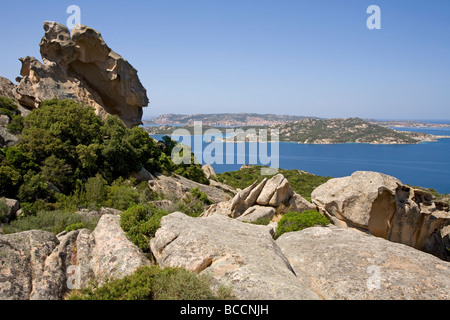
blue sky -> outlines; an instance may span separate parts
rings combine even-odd
[[[165,113],[199,113],[250,112],[300,115],[326,117],[349,117],[405,119],[450,119],[450,0],[313,0],[184,0],[116,1],[112,0],[88,1],[2,1],[0,19],[2,46],[0,53],[0,75],[14,81],[20,70],[18,58],[28,55],[40,58],[39,43],[43,33],[42,24],[46,19],[65,23],[70,15],[65,12],[68,6],[74,4],[81,8],[81,22],[100,31],[108,45],[127,60],[138,70],[140,79],[148,92],[150,104],[144,113],[144,118]],[[381,30],[370,30],[366,27],[367,7],[374,4],[381,8]]]

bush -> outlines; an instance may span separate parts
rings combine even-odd
[[[82,223],[90,229],[94,230],[97,221],[89,221],[81,216],[76,214],[58,210],[54,211],[39,211],[36,215],[28,216],[18,220],[12,221],[9,226],[5,226],[4,233],[7,234],[31,230],[42,230],[51,232],[57,234],[65,230],[69,226],[79,223]]]
[[[135,181],[127,181],[122,178],[118,178],[120,179],[115,180],[110,187],[108,187],[107,195],[107,199],[105,203],[106,206],[120,210],[126,210],[132,206],[140,203],[140,194],[133,186],[135,183]]]
[[[213,202],[208,198],[207,194],[201,191],[200,191],[198,187],[194,188],[193,187],[190,191],[191,194],[202,202],[206,205],[211,205]]]
[[[69,232],[81,229],[84,229],[85,227],[84,223],[80,222],[78,223],[72,224],[66,227],[65,230],[65,231],[69,233]]]
[[[330,223],[328,219],[323,215],[316,211],[312,210],[309,210],[302,213],[294,212],[290,212],[284,215],[278,224],[276,231],[276,236],[277,238],[283,234],[288,232],[299,231],[311,227],[318,225],[322,226],[326,226]]]
[[[160,226],[160,221],[163,216],[167,215],[167,212],[148,205],[136,205],[131,207],[127,210],[121,213],[120,218],[120,224],[122,228],[126,233],[127,237],[136,245],[145,252],[149,252],[149,240],[153,237]]]
[[[24,127],[23,123],[23,119],[25,119],[20,115],[13,115],[10,122],[6,127],[9,132],[16,135],[21,134]]]
[[[4,222],[7,215],[9,211],[9,209],[6,203],[5,199],[0,199],[0,223]]]
[[[210,280],[205,276],[200,276],[192,272],[179,268],[166,268],[162,269],[156,265],[139,267],[133,274],[120,279],[113,280],[98,288],[93,287],[71,292],[66,299],[71,300],[219,300],[232,299],[231,290],[227,288],[221,287],[216,295],[210,288]]]

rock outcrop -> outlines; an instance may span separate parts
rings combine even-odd
[[[109,114],[118,115],[129,128],[141,124],[142,110],[149,103],[146,92],[137,75],[137,71],[124,59],[108,47],[99,32],[86,26],[80,25],[73,29],[71,34],[68,28],[61,24],[54,22],[44,22],[45,34],[40,43],[40,50],[44,64],[33,57],[27,57],[20,59],[22,66],[20,73],[19,82],[16,87],[4,78],[0,79],[0,93],[15,99],[22,105],[30,109],[38,108],[41,101],[54,98],[65,99],[73,99],[84,105],[93,107],[98,115],[105,117]]]
[[[450,300],[450,263],[441,260],[431,255],[401,244],[391,242],[384,239],[372,236],[351,228],[340,228],[334,227],[315,227],[296,232],[285,233],[276,241],[297,275],[302,275],[299,280],[303,286],[313,291],[323,299],[342,300]]]
[[[316,299],[320,297],[300,284],[292,270],[289,263],[275,243],[270,234],[267,227],[254,225],[240,222],[222,215],[215,215],[205,218],[192,218],[182,213],[177,212],[164,217],[154,239],[150,243],[152,251],[159,265],[163,267],[182,267],[188,270],[210,275],[219,284],[232,286],[233,294],[239,299],[256,299],[260,300],[275,299]]]
[[[355,172],[352,176],[348,177],[333,179],[315,189],[312,194],[312,200],[322,212],[330,216],[334,221],[336,225],[343,224],[365,230],[376,236],[395,242],[402,243],[435,255],[450,262],[450,256],[447,248],[450,248],[450,219],[449,206],[439,202],[433,202],[431,194],[421,190],[417,190],[403,184],[396,178],[376,172]]]
[[[216,174],[213,168],[210,164],[207,164],[202,166],[202,170],[203,170],[207,179],[211,179],[209,178],[216,176]]]
[[[266,178],[259,183],[256,181],[251,185],[243,190],[239,191],[231,200],[210,206],[201,216],[205,217],[215,213],[219,213],[234,218],[247,217],[250,213],[259,212],[253,216],[260,216],[263,207],[266,207],[265,212],[267,213],[261,214],[265,217],[273,216],[277,213],[276,209],[283,205],[282,214],[288,210],[300,212],[308,210],[315,210],[316,206],[310,203],[301,196],[293,191],[287,179],[282,174],[278,174],[270,179]]]
[[[218,184],[210,185],[210,186],[195,182],[179,175],[173,174],[169,177],[158,173],[156,176],[152,176],[151,180],[148,181],[149,186],[154,192],[162,194],[167,198],[173,200],[178,200],[183,198],[183,196],[193,188],[197,188],[208,196],[209,199],[215,203],[224,202],[231,199],[230,193]]]
[[[51,233],[43,231],[29,231],[10,235],[0,235],[0,300],[26,300],[33,299],[37,296],[46,296],[53,295],[53,289],[48,288],[41,279],[44,272],[45,264],[46,259],[58,245],[58,241],[55,235]]]
[[[23,300],[57,300],[62,299],[69,289],[68,282],[71,270],[75,270],[73,278],[80,287],[86,287],[93,279],[101,285],[109,278],[121,278],[132,273],[140,266],[150,265],[150,261],[145,256],[140,249],[129,241],[120,226],[120,219],[119,215],[104,214],[93,232],[85,229],[73,231],[63,235],[58,239],[54,234],[44,231],[37,230],[8,235],[0,235],[0,299]]]
[[[16,216],[20,208],[20,204],[18,200],[14,199],[2,198],[0,198],[0,204],[6,205],[5,206],[6,212],[4,212],[4,217],[3,217],[6,223],[16,218]]]

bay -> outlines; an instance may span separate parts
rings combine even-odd
[[[450,193],[450,139],[440,139],[435,142],[428,142],[411,145],[397,145],[347,144],[314,145],[286,142],[279,142],[279,167],[285,169],[298,169],[322,176],[341,177],[350,175],[354,172],[359,170],[381,172],[396,177],[404,183],[413,186],[419,186],[434,189],[441,193]],[[212,166],[217,173],[239,170],[243,163],[238,161],[238,144],[234,144],[234,162],[230,164],[223,164],[211,163]],[[396,128],[397,130],[423,132],[438,135],[450,135],[450,128]],[[226,160],[226,147],[221,151],[217,152],[217,157]],[[250,143],[245,143],[245,162],[249,163],[248,151]],[[209,143],[203,142],[203,150]],[[159,140],[162,136],[152,136]],[[262,164],[259,160],[257,164]]]

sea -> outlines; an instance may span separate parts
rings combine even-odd
[[[343,144],[316,145],[285,142],[279,142],[279,167],[283,169],[298,169],[322,176],[337,177],[349,176],[356,171],[375,171],[396,177],[405,184],[434,189],[441,193],[450,194],[450,139],[444,138],[434,142],[426,142],[410,145],[382,145],[349,143]],[[259,161],[250,163],[249,151],[250,147],[249,143],[245,143],[245,161],[243,161],[243,155],[239,153],[237,142],[232,153],[227,152],[235,157],[233,161],[226,163],[227,148],[223,146],[223,151],[216,151],[213,155],[223,159],[224,164],[216,163],[210,163],[217,173],[239,170],[244,163],[257,164],[266,164]],[[402,131],[412,131],[444,136],[450,136],[450,127],[403,127],[394,129]],[[211,143],[208,138],[204,138],[202,149],[204,150]],[[267,156],[271,155],[271,149],[269,144]],[[154,135],[154,139],[159,139],[163,136]],[[189,137],[193,146],[193,137]]]

